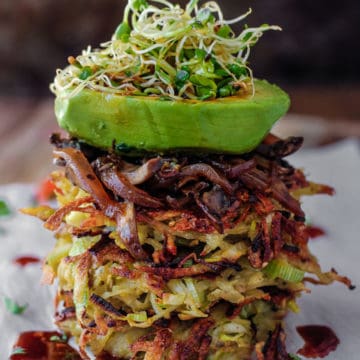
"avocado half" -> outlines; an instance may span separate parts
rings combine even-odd
[[[165,101],[155,97],[133,96],[123,96],[103,93],[87,89],[72,97],[57,97],[55,103],[55,112],[59,125],[71,135],[99,148],[108,149],[117,144],[129,148],[134,148],[138,150],[156,152],[189,150],[204,151],[211,153],[244,153],[250,151],[257,146],[270,130],[273,124],[288,111],[290,101],[288,95],[278,87],[263,80],[255,80],[255,94],[243,95],[204,101],[183,100]]]

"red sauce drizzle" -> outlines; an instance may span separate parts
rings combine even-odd
[[[315,358],[319,357],[322,358],[328,355],[330,352],[335,351],[340,342],[338,338],[331,328],[326,326],[316,325],[310,325],[306,326],[300,326],[296,328],[298,332],[303,339],[305,343],[303,347],[298,350],[298,354],[302,355],[308,358]]]
[[[306,231],[310,238],[316,238],[325,235],[326,233],[322,228],[314,226],[307,226]]]
[[[13,263],[20,266],[24,267],[30,264],[38,263],[41,261],[40,258],[32,256],[20,256],[22,257],[18,257],[13,260]]]
[[[10,360],[61,360],[66,359],[77,360],[81,360],[80,355],[64,341],[55,341],[51,338],[55,336],[61,338],[62,334],[54,332],[30,331],[28,332],[21,333],[13,348],[20,348],[24,349],[25,354],[19,354],[11,355]]]

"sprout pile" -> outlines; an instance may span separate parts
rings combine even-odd
[[[263,25],[256,27],[245,26],[241,33],[236,35],[230,25],[241,22],[251,13],[251,9],[244,14],[231,20],[225,20],[218,4],[212,0],[199,6],[198,0],[191,0],[184,9],[165,0],[130,0],[125,8],[123,20],[114,33],[111,40],[102,44],[100,49],[92,49],[90,46],[75,58],[69,57],[69,66],[64,69],[58,69],[56,77],[50,88],[58,96],[72,97],[78,94],[82,89],[86,88],[111,94],[162,97],[170,100],[181,99],[204,100],[232,96],[240,93],[253,91],[253,76],[248,64],[250,50],[262,35],[264,31],[281,29],[277,26]]]

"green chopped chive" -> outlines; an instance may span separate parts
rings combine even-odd
[[[26,352],[24,348],[17,346],[13,348],[11,355],[15,355],[26,354]]]
[[[15,315],[21,315],[26,310],[28,306],[27,304],[23,305],[19,305],[18,303],[11,299],[7,297],[4,298],[4,303],[7,310],[11,313]]]
[[[92,74],[93,76],[93,72],[92,70],[89,66],[85,66],[82,70],[79,76],[79,77],[81,80],[85,80],[91,76]]]
[[[286,281],[293,282],[299,282],[303,280],[305,272],[291,265],[287,261],[280,259],[275,259],[270,262],[262,271],[269,277],[273,279],[280,278]]]
[[[0,200],[0,216],[6,216],[11,214],[11,212],[7,204],[4,200]]]
[[[121,40],[122,42],[127,43],[129,40],[131,29],[128,23],[124,22],[122,22],[117,28],[115,31],[115,37],[117,40]]]

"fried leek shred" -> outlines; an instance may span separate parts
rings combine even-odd
[[[308,249],[309,231],[299,200],[301,196],[319,193],[333,194],[330,187],[309,182],[301,171],[292,167],[283,157],[296,151],[303,141],[298,138],[280,140],[270,134],[260,146],[251,153],[242,155],[188,155],[165,157],[125,157],[111,151],[105,155],[103,151],[82,147],[82,143],[54,136],[56,162],[65,169],[51,174],[59,207],[55,209],[45,205],[23,211],[44,221],[45,227],[55,232],[56,244],[44,263],[45,281],[49,283],[58,278],[56,322],[60,329],[77,339],[83,359],[88,359],[87,348],[100,358],[106,353],[118,359],[172,360],[204,359],[248,360],[254,351],[258,360],[289,359],[285,346],[285,334],[281,323],[288,310],[297,311],[296,299],[304,292],[309,292],[304,283],[328,284],[338,280],[352,289],[350,280],[337,274],[335,269],[324,273]]]

